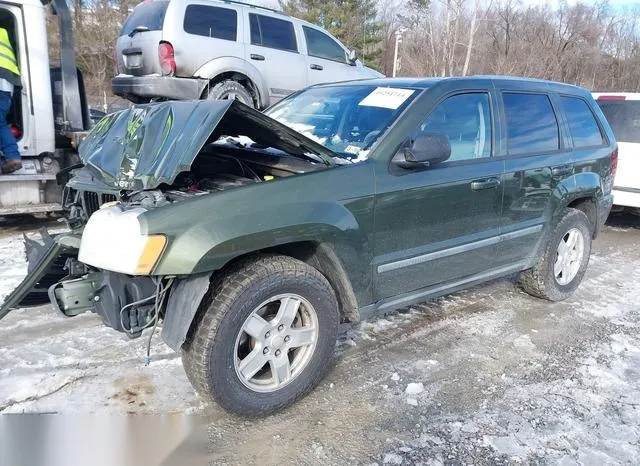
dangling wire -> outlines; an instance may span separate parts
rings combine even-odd
[[[147,360],[145,365],[148,366],[151,361],[150,353],[151,349],[151,342],[157,326],[159,319],[159,314],[162,309],[163,304],[166,293],[171,286],[174,280],[173,278],[169,279],[166,285],[160,290],[161,285],[162,287],[162,278],[159,278],[156,284],[156,300],[154,306],[154,320],[153,327],[148,339],[147,344],[147,350],[146,352]]]

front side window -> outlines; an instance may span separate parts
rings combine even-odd
[[[196,35],[232,41],[237,41],[237,12],[231,9],[214,7],[202,5],[188,5],[186,9],[183,25],[185,32]]]
[[[503,93],[504,108],[506,120],[508,153],[514,155],[552,152],[559,150],[559,128],[554,111],[548,96],[544,94],[512,93]]]
[[[329,87],[310,88],[283,100],[265,111],[266,115],[286,125],[331,150],[343,159],[358,161],[366,159],[373,144],[381,138],[384,133],[402,113],[420,91],[415,89],[380,87],[369,85],[338,85]]]
[[[303,29],[307,45],[308,55],[310,56],[339,62],[346,63],[346,55],[344,50],[337,42],[327,35],[315,29],[303,25]]]
[[[599,127],[592,112],[589,108],[588,104],[582,99],[574,97],[562,96],[560,100],[564,111],[568,121],[574,147],[578,148],[603,145],[604,140]]]
[[[297,52],[297,44],[294,31],[293,24],[289,21],[279,19],[267,16],[250,13],[250,26],[251,44],[282,50]]]
[[[447,137],[451,146],[451,155],[448,161],[456,161],[489,157],[491,153],[491,112],[488,93],[469,93],[451,96],[439,104],[429,115],[413,135],[414,138],[422,134],[441,134]]]

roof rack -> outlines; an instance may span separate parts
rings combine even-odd
[[[254,8],[261,9],[280,14],[285,15],[287,14],[282,11],[263,6],[253,4],[237,0],[219,0],[225,3],[236,4]]]

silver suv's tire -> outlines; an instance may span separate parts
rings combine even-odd
[[[212,86],[205,93],[206,99],[221,100],[237,100],[251,107],[255,107],[255,103],[252,94],[243,85],[236,81],[230,80],[224,80]]]
[[[225,409],[241,415],[253,417],[265,415],[284,408],[310,392],[322,379],[330,368],[338,331],[339,315],[336,296],[327,279],[314,268],[289,256],[272,255],[263,256],[239,263],[225,274],[211,289],[201,307],[204,312],[193,334],[183,349],[182,359],[190,381],[201,395],[216,402]]]
[[[592,226],[584,212],[576,209],[566,208],[559,222],[549,236],[541,259],[536,266],[521,273],[519,279],[522,288],[531,295],[553,301],[559,301],[568,298],[577,288],[581,282],[587,268],[591,252],[592,232]]]

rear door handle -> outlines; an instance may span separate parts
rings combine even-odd
[[[570,165],[564,165],[560,166],[552,167],[551,171],[552,175],[557,177],[564,176],[572,174],[572,166]]]
[[[323,67],[321,65],[315,64],[311,64],[310,67],[313,70],[323,70]]]
[[[256,54],[250,54],[250,58],[253,60],[264,61],[265,59],[266,58],[262,55]]]
[[[475,191],[487,189],[496,188],[500,183],[500,179],[492,177],[492,178],[482,179],[471,182],[471,189]]]

